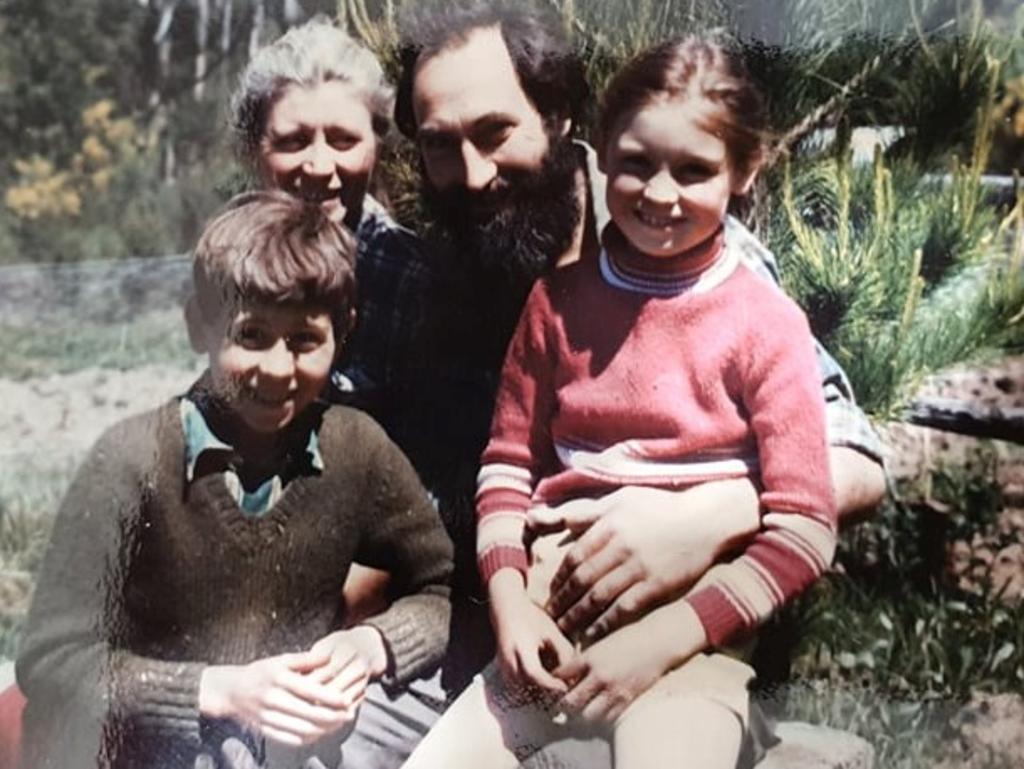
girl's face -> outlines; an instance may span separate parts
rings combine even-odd
[[[349,83],[334,80],[322,82],[311,88],[295,85],[286,88],[270,109],[260,154],[267,183],[311,201],[319,203],[334,221],[343,221],[353,232],[358,225],[364,197],[377,154],[377,139],[372,126],[372,117],[364,98]]]
[[[731,195],[746,192],[753,178],[753,173],[741,178],[733,171],[726,145],[720,137],[706,129],[720,108],[700,97],[681,97],[649,103],[619,121],[604,147],[602,167],[607,175],[607,204],[612,218],[630,245],[641,253],[654,257],[674,256],[706,240],[722,225]]]

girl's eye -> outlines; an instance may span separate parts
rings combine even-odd
[[[681,181],[688,182],[703,181],[715,175],[716,170],[705,164],[699,163],[687,163],[675,169],[674,176]]]

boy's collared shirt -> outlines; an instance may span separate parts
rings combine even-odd
[[[190,484],[199,477],[214,473],[223,473],[228,488],[245,517],[257,518],[267,513],[276,503],[288,481],[298,475],[322,473],[324,466],[316,430],[311,428],[303,450],[288,455],[280,472],[268,478],[256,490],[248,491],[243,487],[237,472],[238,455],[234,448],[219,438],[213,431],[197,403],[186,395],[180,399],[179,408],[185,448],[184,467],[186,484]]]

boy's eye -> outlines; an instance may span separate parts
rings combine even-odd
[[[262,329],[257,326],[242,326],[235,332],[234,341],[247,349],[262,349],[268,345],[269,341],[269,335]]]
[[[325,340],[321,334],[314,331],[303,331],[292,335],[288,339],[288,346],[294,352],[311,352],[319,348]]]

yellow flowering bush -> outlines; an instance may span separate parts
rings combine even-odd
[[[38,155],[13,161],[19,178],[6,192],[4,198],[5,205],[17,218],[34,220],[46,217],[57,218],[79,216],[84,201],[94,193],[106,193],[119,168],[137,155],[140,144],[139,134],[131,118],[114,118],[115,106],[111,99],[103,99],[82,110],[81,121],[86,133],[79,150],[71,158],[68,169],[58,169],[51,160]]]

